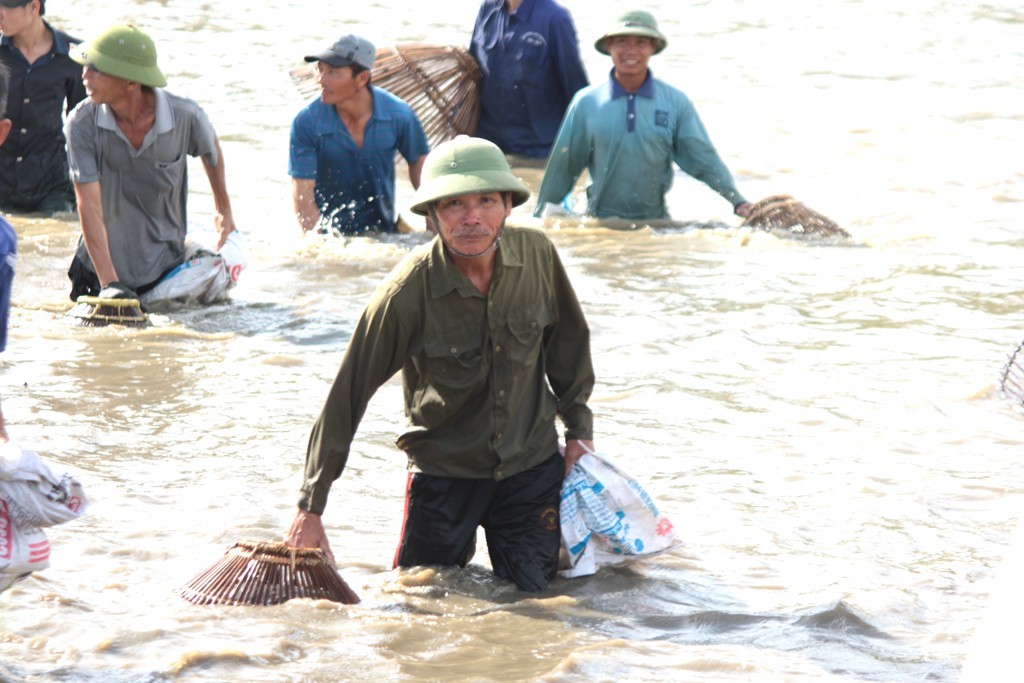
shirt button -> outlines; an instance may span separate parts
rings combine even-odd
[[[500,441],[503,435],[503,434],[499,432],[495,434],[495,440],[496,440]],[[500,470],[499,468],[499,472],[500,474]]]
[[[452,347],[451,346],[450,351],[452,354],[456,354],[457,353],[457,349],[456,347]]]
[[[23,101],[23,103],[27,104],[31,102],[30,98],[25,98]]]
[[[503,348],[499,345],[496,345],[495,347],[495,351],[496,353],[500,353],[502,349]]]
[[[25,134],[27,133],[27,129],[23,128],[19,130],[21,134]]]
[[[634,119],[635,117],[635,115],[633,114],[629,114],[627,118],[630,119]]]
[[[498,392],[499,397],[504,397],[505,395],[505,391],[504,389],[500,389]]]
[[[16,160],[16,162],[22,162],[23,158],[24,157],[17,157]]]

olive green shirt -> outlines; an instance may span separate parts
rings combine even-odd
[[[331,484],[343,471],[357,427],[375,390],[401,369],[408,428],[396,441],[408,457],[409,469],[433,475],[472,479],[504,479],[528,469],[557,453],[556,414],[565,423],[565,439],[592,439],[592,413],[586,405],[595,382],[589,346],[589,329],[578,300],[552,243],[538,230],[507,227],[502,235],[489,294],[485,296],[453,264],[438,237],[406,258],[378,288],[356,326],[323,409],[310,434],[299,508],[322,515]]]

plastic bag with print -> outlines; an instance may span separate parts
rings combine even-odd
[[[660,510],[654,501],[637,481],[613,465],[607,456],[587,452],[575,464],[563,483],[560,509],[562,542],[560,573],[567,578],[594,574],[600,567],[665,552],[681,544],[672,523]]]
[[[77,480],[68,474],[56,475],[36,452],[21,449],[13,441],[0,445],[0,591],[5,590],[17,580],[49,566],[50,549],[48,540],[43,529],[75,519],[84,514],[88,504],[83,488]]]
[[[219,253],[214,253],[194,242],[187,241],[185,247],[185,257],[182,263],[170,271],[156,286],[139,297],[141,304],[148,306],[167,301],[207,304],[223,301],[228,298],[228,290],[235,286],[243,269],[248,265],[245,249],[245,240],[237,230],[230,233]]]

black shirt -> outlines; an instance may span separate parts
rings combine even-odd
[[[68,178],[68,167],[63,130],[63,114],[72,110],[86,95],[82,79],[82,67],[68,56],[69,47],[80,41],[45,24],[53,35],[54,43],[49,53],[30,65],[8,36],[0,37],[0,60],[10,71],[10,86],[6,116],[13,124],[10,135],[0,150],[0,194],[25,196],[47,191]]]

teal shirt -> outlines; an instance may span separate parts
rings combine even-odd
[[[319,515],[323,512],[331,485],[344,469],[357,427],[374,392],[399,370],[402,374],[407,427],[396,443],[407,454],[410,470],[438,476],[472,479],[505,479],[533,467],[558,452],[557,416],[564,422],[566,439],[592,439],[592,414],[587,404],[594,382],[588,328],[580,305],[552,243],[542,231],[508,227],[502,235],[489,294],[484,295],[454,266],[438,237],[406,258],[378,288],[357,324],[321,414],[310,435],[299,507]]]
[[[589,171],[591,182],[587,188],[588,214],[601,218],[616,217],[631,219],[668,219],[665,196],[673,184],[673,162],[691,176],[703,182],[735,206],[746,201],[735,187],[731,174],[717,153],[690,99],[682,92],[656,79],[649,73],[644,85],[634,94],[628,93],[613,79],[581,89],[570,104],[553,147],[541,184],[535,216],[541,217],[546,203],[559,204],[572,189],[584,169]]]

